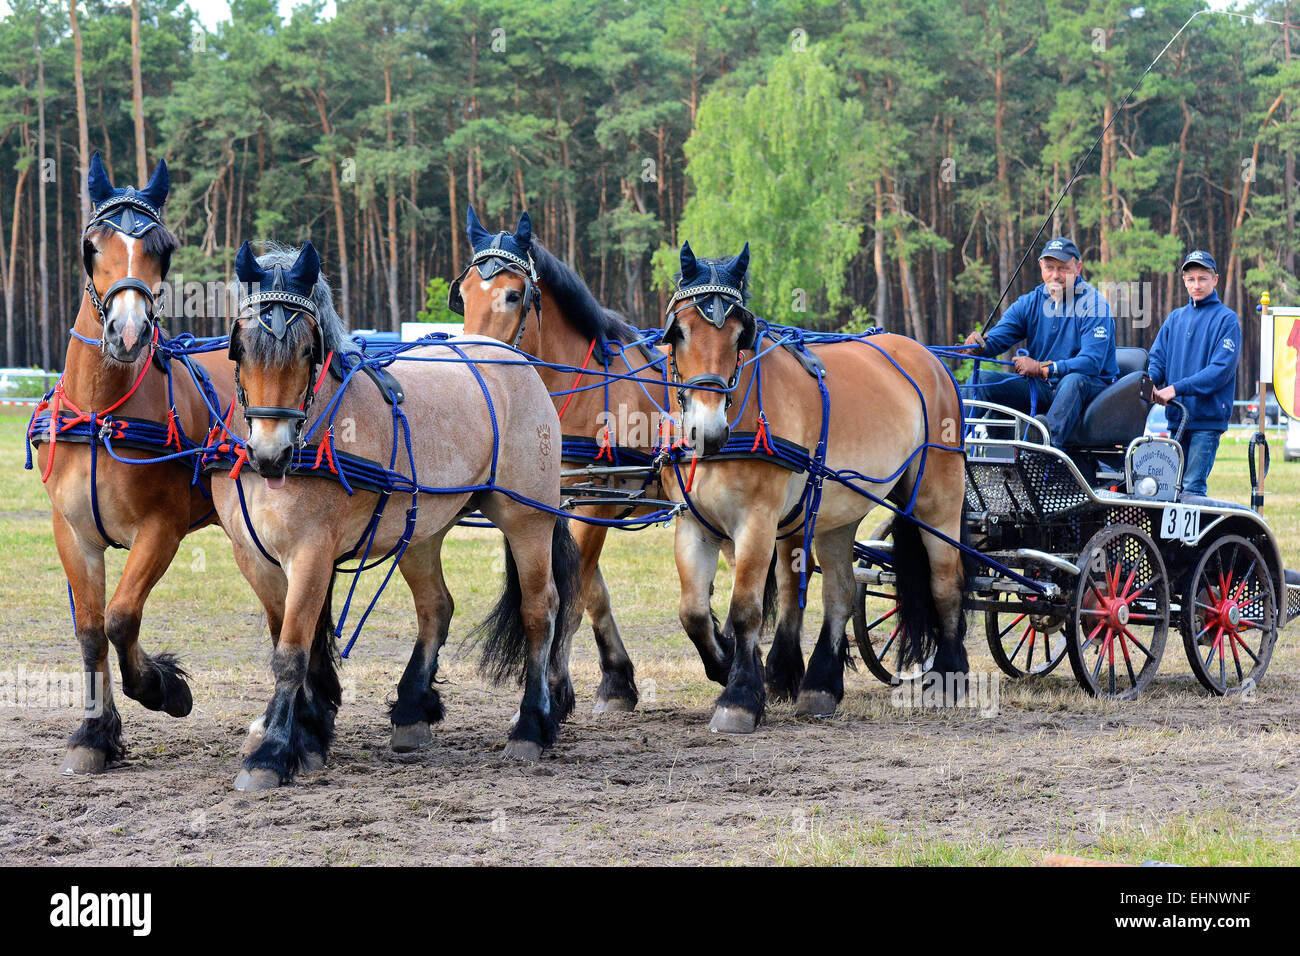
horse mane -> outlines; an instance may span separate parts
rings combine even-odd
[[[564,315],[589,339],[598,340],[633,341],[641,336],[622,313],[601,306],[581,277],[569,266],[562,262],[535,238],[531,245],[532,258],[540,280],[544,283]]]
[[[283,340],[277,339],[256,323],[251,323],[245,328],[258,330],[258,334],[246,337],[244,341],[250,352],[268,365],[281,368],[295,359],[302,348],[311,342],[306,323],[295,322],[289,328]],[[311,298],[316,307],[316,318],[322,332],[326,350],[336,352],[357,351],[356,345],[350,340],[345,322],[334,307],[332,289],[325,275],[321,272],[312,291]],[[268,270],[278,265],[288,271],[296,262],[301,249],[273,241],[266,241],[267,251],[257,257],[258,266]],[[237,303],[239,283],[235,283]]]

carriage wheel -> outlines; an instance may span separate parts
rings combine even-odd
[[[1077,584],[1074,604],[1066,630],[1068,654],[1075,676],[1088,694],[1120,700],[1134,699],[1157,673],[1167,634],[1169,619],[1169,585],[1163,559],[1148,534],[1135,526],[1118,524],[1105,528],[1090,539],[1078,560],[1082,570]]]
[[[1194,675],[1211,693],[1222,696],[1257,686],[1267,669],[1278,630],[1275,591],[1267,563],[1254,545],[1240,536],[1227,535],[1211,543],[1198,562],[1186,589],[1180,624],[1185,650]]]
[[[1067,620],[1059,615],[1036,614],[1030,611],[1018,612],[990,609],[985,611],[986,636],[991,655],[1002,671],[1014,679],[1045,677],[1063,660],[1067,652],[1065,631]],[[1024,600],[1031,604],[1036,598],[1028,597]],[[999,594],[998,601],[1011,596]]]
[[[916,679],[929,670],[933,663],[933,654],[928,658],[924,666],[915,665],[898,675],[893,669],[897,663],[901,626],[899,620],[899,607],[895,595],[881,591],[868,591],[866,585],[859,583],[857,587],[852,624],[855,642],[868,669],[880,681],[891,685],[899,681]]]

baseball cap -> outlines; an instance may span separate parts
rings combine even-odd
[[[1217,268],[1215,260],[1211,254],[1203,250],[1194,250],[1188,254],[1183,263],[1181,268],[1184,270],[1193,265],[1200,266],[1206,268],[1211,272],[1217,274]]]
[[[1050,240],[1043,248],[1040,258],[1052,258],[1065,262],[1081,258],[1078,248],[1072,240],[1064,237],[1058,237]]]

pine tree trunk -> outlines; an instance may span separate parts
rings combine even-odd
[[[74,43],[74,79],[77,112],[79,169],[78,192],[80,203],[80,224],[84,226],[90,219],[90,201],[88,192],[89,154],[88,121],[83,71],[82,41],[77,16],[77,0],[69,0],[70,25]]]
[[[142,103],[143,95],[142,86],[140,25],[140,0],[132,0],[131,53],[133,112],[134,121],[137,168],[136,188],[143,188],[148,179],[148,175],[145,138],[145,128]]]

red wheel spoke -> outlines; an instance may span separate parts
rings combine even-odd
[[[1108,628],[1107,633],[1099,650],[1097,660],[1093,669],[1092,678],[1094,685],[1097,682],[1102,664],[1106,658],[1107,652],[1110,648],[1113,638],[1113,633]]]
[[[1131,604],[1148,589],[1153,585],[1163,580],[1165,575],[1159,574],[1154,577],[1139,588],[1136,592],[1129,596],[1128,601]]]
[[[1105,625],[1105,620],[1099,622],[1081,646],[1081,650],[1085,649],[1091,643],[1098,633]]]
[[[1137,686],[1137,678],[1135,674],[1126,643],[1123,638],[1127,631],[1123,630],[1120,636],[1120,644],[1129,678],[1132,686]]]
[[[1245,681],[1237,648],[1237,642],[1239,639],[1235,632],[1229,632],[1229,639],[1228,643],[1232,653],[1239,683]]]
[[[1234,634],[1233,636],[1242,649],[1250,656],[1253,662],[1257,665],[1259,664],[1259,659],[1250,648],[1249,644],[1238,635]]]
[[[1138,566],[1136,563],[1131,571],[1122,591],[1119,596],[1122,600],[1128,598],[1128,593],[1137,574]]]
[[[1134,645],[1143,652],[1149,660],[1155,659],[1152,652],[1131,632],[1125,628],[1123,632]]]
[[[1011,630],[1021,621],[1027,616],[1028,612],[1026,612],[1021,614],[1004,629],[999,632],[999,639],[1003,638]]]

